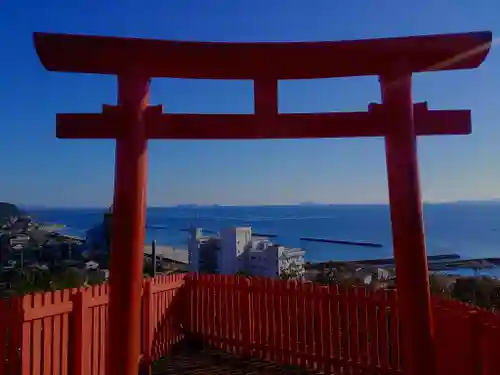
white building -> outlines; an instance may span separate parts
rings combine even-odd
[[[253,276],[302,278],[304,273],[304,260],[305,250],[296,248],[288,248],[273,243],[265,238],[252,238],[252,232],[250,227],[225,228],[218,237],[202,237],[202,230],[198,228],[191,229],[188,244],[189,263],[191,272],[207,272],[225,274],[245,273]]]

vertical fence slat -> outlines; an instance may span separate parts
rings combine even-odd
[[[5,373],[6,360],[8,360],[7,354],[8,336],[7,331],[10,323],[13,316],[10,311],[9,300],[0,300],[0,358],[2,361],[0,364],[0,375],[4,375]]]
[[[289,281],[291,294],[290,295],[290,305],[291,315],[290,317],[291,335],[290,339],[291,343],[291,363],[294,365],[299,365],[299,355],[300,351],[299,342],[299,333],[298,329],[299,325],[298,306],[298,287],[296,281]]]
[[[281,315],[282,317],[281,294],[281,284],[280,280],[273,279],[271,282],[271,306],[272,338],[271,345],[275,348],[273,360],[279,363],[283,363],[283,355],[282,328],[283,329]]]
[[[358,287],[352,287],[348,289],[347,299],[349,304],[349,358],[352,364],[354,374],[358,372],[360,362],[359,355],[359,319],[358,312],[359,302]]]
[[[97,375],[99,370],[99,331],[100,327],[99,323],[98,306],[94,306],[89,312],[92,320],[91,341],[90,339],[92,361],[91,359],[91,367],[92,375]],[[98,293],[97,286],[93,286],[88,289],[92,292],[92,297],[94,298],[98,297]]]
[[[367,302],[368,306],[367,310],[368,314],[368,323],[369,343],[370,363],[370,367],[371,371],[376,371],[379,367],[379,343],[378,320],[378,311],[376,303],[374,299],[375,292],[371,289],[369,292],[369,298]]]
[[[10,322],[15,324],[17,320],[21,322],[21,330],[19,330],[17,326],[10,328],[11,333],[9,353],[9,363],[8,374],[14,374],[19,372],[19,362],[17,358],[17,350],[19,343],[21,350],[21,369],[20,373],[23,375],[31,375],[31,371],[33,364],[32,349],[32,322],[23,320],[24,311],[31,309],[33,305],[33,296],[29,295],[20,298],[15,298],[11,307],[13,312],[18,313],[17,319]]]
[[[217,339],[219,334],[219,331],[217,321],[216,306],[217,290],[217,286],[216,281],[217,283],[216,275],[210,275],[209,278],[211,286],[211,296],[209,300],[210,312],[209,311],[210,317],[210,321],[211,331],[210,331],[212,338],[212,345],[216,346],[218,341]]]
[[[340,347],[339,353],[340,355],[342,366],[343,367],[347,364],[350,358],[350,344],[351,338],[350,338],[349,315],[348,288],[344,285],[339,285],[339,317]]]
[[[216,275],[215,296],[215,303],[216,307],[215,311],[217,332],[217,341],[216,345],[218,349],[223,349],[223,342],[225,335],[224,325],[223,321],[222,310],[223,299],[222,298],[222,279],[220,275]]]
[[[69,333],[70,329],[69,320],[69,313],[64,313],[61,319],[61,375],[67,375],[69,372]],[[63,302],[69,302],[70,300],[71,290],[62,290],[62,296]],[[73,305],[71,314],[74,315],[75,313],[75,306]]]
[[[388,290],[386,293],[386,300],[388,304],[389,308],[389,347],[390,367],[394,370],[400,370],[400,354],[399,331],[399,312],[397,306],[397,295],[396,290]]]
[[[35,319],[32,323],[32,375],[40,375],[42,365],[41,361],[42,357],[42,319]],[[42,294],[35,294],[33,297],[33,309],[37,310],[42,308]]]
[[[378,314],[379,322],[378,326],[379,334],[379,352],[380,364],[381,368],[385,369],[389,367],[389,347],[388,324],[388,316],[387,309],[388,309],[385,290],[377,294],[379,295]]]
[[[262,287],[260,278],[252,278],[252,286],[254,310],[253,318],[254,326],[254,338],[257,348],[256,353],[258,358],[264,358],[265,352],[263,347],[264,339],[263,341],[262,324],[262,317],[261,312],[263,307],[261,298],[262,294]]]
[[[262,305],[262,312],[263,322],[262,320],[263,328],[263,343],[265,346],[265,352],[264,359],[271,360],[272,356],[272,349],[270,343],[270,310],[269,297],[270,293],[269,284],[269,278],[263,278],[262,281],[263,292]]]
[[[44,375],[51,375],[52,357],[52,344],[53,340],[52,333],[52,328],[53,320],[52,316],[48,316],[43,318],[42,322],[43,326],[43,357],[42,370]],[[44,307],[53,305],[53,300],[51,292],[47,292],[43,294],[43,305]]]
[[[100,328],[100,339],[99,337],[100,345],[99,343],[100,348],[99,357],[100,357],[99,366],[99,375],[105,375],[106,351],[107,324],[106,319],[106,311],[107,305],[102,305],[98,307],[99,314]],[[107,296],[107,290],[105,285],[100,285],[100,296]]]
[[[143,299],[142,303],[143,313],[142,323],[143,327],[142,329],[143,349],[143,362],[142,364],[144,373],[149,373],[150,367],[152,362],[153,330],[153,292],[152,279],[146,279],[143,283]]]
[[[318,313],[317,306],[315,302],[318,300],[314,287],[312,283],[306,283],[306,298],[307,302],[306,311],[306,326],[307,330],[306,335],[306,341],[308,357],[307,362],[307,367],[311,369],[317,368],[317,351],[315,343],[317,339],[315,327],[317,324]]]
[[[329,285],[326,290],[326,298],[324,307],[325,311],[325,332],[328,333],[324,336],[326,341],[324,346],[328,361],[327,364],[325,373],[330,374],[334,372],[338,373],[340,336],[338,321],[339,317],[338,296],[338,285]]]
[[[173,342],[173,335],[174,331],[173,320],[173,306],[172,302],[173,298],[173,290],[169,290],[165,292],[166,298],[166,302],[167,318],[165,326],[166,332],[166,348],[165,355],[169,355],[168,354]],[[167,280],[167,284],[171,282],[171,280]],[[213,317],[213,313],[212,311],[210,317]],[[169,274],[168,278],[170,279],[171,277]]]
[[[307,337],[306,339],[307,331],[307,312],[306,299],[307,297],[306,292],[306,288],[304,283],[297,283],[298,289],[298,301],[297,305],[298,311],[298,318],[297,325],[298,323],[299,346],[299,354],[300,364],[302,367],[306,367],[307,359]]]
[[[291,316],[290,297],[291,293],[291,285],[288,281],[284,281],[280,283],[282,291],[282,314],[281,318],[283,329],[283,345],[284,355],[283,362],[286,364],[291,364],[291,326],[290,328],[291,320],[290,318]]]
[[[52,375],[59,375],[61,370],[61,339],[62,335],[61,326],[61,316],[59,314],[53,317],[52,336],[53,342],[51,343],[52,347]],[[53,296],[53,303],[57,305],[62,303],[62,296],[61,291],[54,291]]]
[[[246,357],[250,357],[251,353],[251,345],[253,340],[252,335],[252,321],[253,313],[251,303],[251,282],[249,279],[241,277],[243,278],[239,278],[240,288],[241,314],[241,325],[242,347],[242,355]]]
[[[313,291],[314,295],[315,311],[316,313],[314,317],[315,319],[315,323],[314,327],[315,333],[315,354],[317,365],[317,369],[321,372],[325,372],[325,358],[326,356],[324,344],[324,337],[327,333],[323,331],[325,317],[324,312],[324,307],[325,302],[323,292],[325,289],[325,287],[314,284],[314,289]]]
[[[230,287],[228,283],[228,278],[226,275],[222,275],[221,279],[222,293],[222,301],[221,308],[223,339],[222,346],[222,350],[229,353],[230,343],[229,345],[230,335],[229,312],[228,299],[229,289]]]
[[[359,318],[359,349],[360,367],[365,370],[368,368],[369,364],[368,341],[368,333],[367,310],[367,294],[366,287],[359,287],[358,290]]]
[[[72,340],[73,346],[69,348],[72,350],[71,359],[72,371],[69,372],[73,375],[86,375],[90,374],[89,359],[89,343],[87,339],[89,330],[87,317],[88,313],[87,303],[88,297],[87,289],[80,289],[72,295],[73,308],[72,325]]]

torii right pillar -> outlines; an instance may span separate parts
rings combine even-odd
[[[417,144],[414,122],[414,108],[412,98],[412,72],[405,70],[404,65],[399,65],[391,72],[380,77],[383,113],[388,126],[388,131],[385,137],[391,220],[398,295],[399,314],[405,331],[402,336],[402,346],[406,369],[412,369],[412,374],[433,374],[435,367],[435,348],[431,343],[434,337],[427,261],[418,166]]]

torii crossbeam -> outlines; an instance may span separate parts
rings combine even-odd
[[[403,370],[405,374],[418,375],[434,373],[433,323],[431,311],[417,159],[416,135],[469,134],[471,129],[469,110],[441,111],[428,110],[425,103],[414,104],[411,95],[411,78],[413,73],[439,70],[470,69],[478,67],[488,54],[492,38],[491,32],[472,33],[336,42],[264,43],[202,43],[39,33],[34,34],[35,47],[42,63],[48,70],[81,73],[112,74],[118,76],[118,106],[104,106],[102,114],[62,114],[57,116],[57,136],[61,138],[108,138],[117,140],[113,232],[111,255],[109,322],[109,374],[137,375],[140,341],[140,312],[146,201],[147,139],[231,139],[385,137],[392,227],[400,315],[403,333]],[[254,79],[255,115],[234,115],[164,114],[161,106],[148,107],[149,83],[152,77],[224,79]],[[367,112],[306,114],[278,114],[277,80],[377,75],[381,78],[382,104],[372,104]],[[147,362],[150,347],[143,352]]]

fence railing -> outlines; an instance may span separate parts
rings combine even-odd
[[[337,285],[323,286],[313,283],[229,276],[189,274],[185,275],[162,276],[145,280],[143,284],[141,362],[147,367],[155,360],[167,356],[173,345],[181,341],[186,334],[207,344],[232,353],[319,370],[325,373],[400,373],[404,363],[397,295],[395,291],[374,291],[361,287],[349,287]],[[82,289],[75,289],[36,294],[0,301],[0,374],[45,375],[105,375],[106,360],[108,285],[101,285]],[[438,375],[462,375],[468,374],[487,375],[500,374],[500,316],[462,303],[434,298],[435,336]]]
[[[24,296],[0,301],[0,358],[4,359],[0,366],[0,374],[45,375],[104,375],[106,368],[106,349],[108,314],[108,286],[106,284],[85,288],[63,290]],[[173,275],[146,279],[143,284],[142,333],[142,356],[138,359],[149,365],[153,360],[166,356],[171,346],[182,339],[179,320],[179,298],[175,298],[184,283],[184,275]]]
[[[214,275],[193,275],[187,280],[190,311],[187,329],[208,344],[236,354],[248,355],[286,364],[298,365],[328,373],[363,373],[400,373],[402,368],[402,334],[398,313],[398,300],[396,290],[375,291],[362,287],[348,287],[339,285],[321,286],[317,284],[272,279],[244,278]],[[436,358],[437,374],[447,375],[476,374],[500,374],[500,344],[500,316],[459,302],[434,298],[433,305],[435,320]]]

